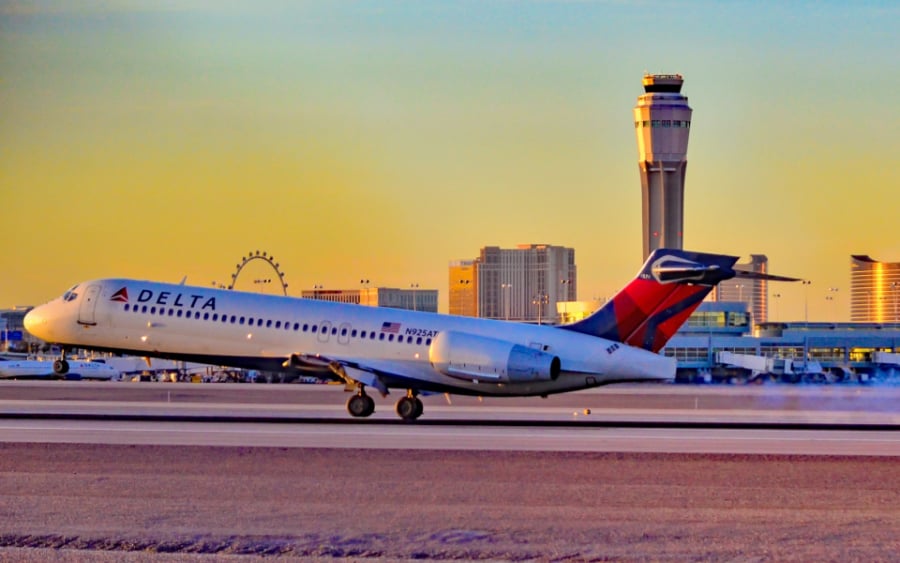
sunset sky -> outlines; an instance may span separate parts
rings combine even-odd
[[[783,287],[774,320],[802,319],[805,296],[812,320],[849,318],[849,254],[865,252],[882,261],[900,261],[900,5],[892,1],[751,2],[595,1],[365,1],[353,2],[92,0],[60,2],[0,1],[0,197],[5,238],[0,307],[45,302],[85,278],[121,276],[209,285],[228,281],[241,257],[257,249],[275,254],[296,296],[302,287],[354,288],[363,277],[380,286],[437,288],[446,311],[448,261],[476,257],[482,245],[557,244],[576,248],[579,299],[610,296],[639,269],[641,258],[641,197],[632,114],[644,72],[681,73],[693,113],[686,182],[685,248],[713,252],[769,255],[770,272],[812,279],[806,296],[801,285]],[[253,290],[252,278],[270,275],[260,263],[241,275],[237,288]]]

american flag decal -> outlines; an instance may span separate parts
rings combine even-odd
[[[401,325],[400,323],[390,322],[384,322],[381,328],[381,332],[395,334],[399,332]]]

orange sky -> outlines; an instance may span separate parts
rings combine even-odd
[[[6,266],[0,278],[0,306],[42,303],[83,279],[113,275],[208,284],[228,280],[241,256],[256,248],[276,255],[294,291],[313,286],[356,287],[362,277],[376,285],[437,287],[446,310],[448,261],[476,257],[481,246],[544,243],[575,247],[581,299],[608,296],[635,274],[641,258],[639,175],[631,113],[645,72],[682,72],[693,113],[686,182],[685,247],[699,251],[769,255],[771,272],[810,278],[810,320],[848,316],[849,254],[868,253],[880,260],[900,261],[900,239],[894,234],[900,199],[897,91],[900,73],[897,7],[889,2],[760,4],[571,2],[263,3],[85,3],[0,3],[0,194],[5,212]],[[801,318],[804,298],[803,287],[786,286],[777,317]],[[835,308],[824,299],[829,287],[840,287]],[[245,283],[268,272],[253,266]]]

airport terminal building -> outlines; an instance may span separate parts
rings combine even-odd
[[[663,350],[662,354],[678,359],[678,380],[682,382],[730,382],[779,381],[795,383],[815,383],[866,382],[900,379],[900,323],[767,322],[758,324],[754,330],[751,316],[746,303],[704,302]]]
[[[43,343],[39,341],[25,330],[24,325],[24,316],[33,308],[30,306],[13,306],[15,307],[0,310],[0,351],[19,353],[26,353],[32,351]]]

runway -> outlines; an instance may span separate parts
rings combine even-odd
[[[367,449],[598,452],[654,452],[658,453],[900,456],[900,433],[891,431],[859,432],[854,431],[694,429],[618,428],[563,428],[547,429],[536,426],[507,428],[467,426],[449,426],[309,424],[289,426],[248,423],[171,423],[161,422],[2,420],[0,424],[0,442],[94,444]]]
[[[5,382],[0,385],[0,442],[13,442],[252,447],[407,449],[586,452],[654,452],[658,453],[900,456],[900,388],[738,388],[655,386],[609,387],[543,399],[486,399],[434,396],[424,398],[426,415],[416,423],[402,423],[392,411],[392,398],[378,398],[376,413],[369,419],[351,419],[342,408],[347,396],[342,387],[330,385],[253,386],[247,385],[57,382]]]
[[[394,397],[378,398],[373,419],[353,420],[344,411],[345,394],[336,386],[54,382],[0,383],[0,501],[5,531],[0,537],[0,560],[141,561],[161,555],[172,559],[261,561],[272,555],[296,559],[615,560],[888,560],[900,550],[896,530],[900,524],[897,458],[900,453],[897,389],[829,388],[612,387],[546,399],[425,398],[425,416],[417,423],[401,423],[392,411]],[[802,425],[881,425],[878,431],[772,429]],[[744,427],[716,427],[740,419]]]

